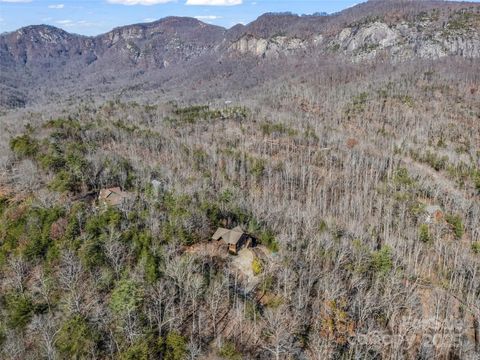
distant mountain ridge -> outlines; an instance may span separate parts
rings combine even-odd
[[[380,55],[396,61],[406,60],[416,57],[434,58],[447,56],[480,57],[480,5],[476,3],[401,0],[397,1],[372,0],[332,15],[319,14],[304,16],[287,13],[266,13],[248,25],[237,25],[230,29],[204,23],[197,19],[181,17],[169,17],[150,23],[129,25],[116,28],[107,33],[92,37],[71,34],[61,29],[46,25],[34,25],[0,35],[0,107],[21,107],[33,100],[32,91],[41,91],[43,86],[61,88],[65,86],[79,89],[107,82],[126,81],[174,67],[180,67],[187,72],[192,61],[199,62],[230,62],[232,67],[245,60],[245,55],[267,59],[296,54],[306,56],[312,51],[320,52],[326,56],[340,56],[348,60],[359,61],[371,59]]]

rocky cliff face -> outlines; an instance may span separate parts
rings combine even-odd
[[[237,52],[241,54],[249,54],[261,57],[277,57],[280,55],[288,55],[300,50],[305,50],[312,46],[316,46],[322,43],[323,37],[320,33],[318,35],[308,39],[303,39],[295,37],[281,36],[276,36],[268,39],[258,38],[252,35],[245,35],[238,40],[232,43],[229,49],[230,51]]]
[[[5,66],[24,66],[33,68],[38,66],[43,67],[55,66],[63,62],[68,62],[77,60],[77,58],[86,59],[94,52],[94,43],[93,39],[81,36],[70,34],[60,29],[54,27],[41,25],[39,26],[31,26],[20,29],[14,32],[5,34],[0,36],[0,56],[1,60],[0,65]]]
[[[452,22],[443,27],[435,27],[432,22],[424,22],[420,24],[414,24],[403,22],[394,26],[390,26],[385,23],[377,21],[362,26],[345,28],[328,44],[331,49],[340,50],[346,55],[351,56],[356,60],[362,60],[374,57],[380,53],[389,55],[393,60],[400,61],[416,57],[433,59],[448,56],[459,56],[469,58],[480,58],[480,28],[475,22],[462,28],[453,30]]]
[[[143,67],[164,67],[170,63],[184,61],[214,50],[215,46],[223,39],[225,31],[223,28],[206,24],[191,18],[185,18],[169,17],[153,23],[129,26],[116,29],[95,39],[102,55],[102,60],[108,63],[112,57],[116,56],[126,62]]]
[[[303,50],[313,47],[320,47],[327,52],[338,52],[356,61],[371,59],[380,54],[389,56],[392,60],[401,61],[416,57],[433,59],[448,56],[459,56],[469,58],[480,58],[480,11],[478,6],[471,9],[454,12],[445,20],[439,21],[435,11],[428,13],[422,13],[422,17],[415,21],[409,21],[403,20],[396,23],[387,23],[377,18],[368,18],[359,24],[348,25],[333,33],[328,33],[325,29],[302,36],[290,35],[263,37],[247,34],[232,43],[230,50],[245,54],[264,57],[273,57],[282,54],[286,55],[299,50]]]

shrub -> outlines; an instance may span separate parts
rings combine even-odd
[[[52,145],[47,153],[40,155],[38,159],[39,163],[43,169],[50,170],[57,172],[61,170],[65,165],[65,161],[58,147],[59,146]]]
[[[27,134],[10,139],[10,148],[17,156],[22,157],[31,157],[35,156],[38,150],[38,142]]]
[[[426,207],[426,205],[422,203],[415,201],[410,204],[409,209],[410,214],[416,219],[421,215],[425,213]]]
[[[461,217],[458,215],[446,215],[445,219],[452,229],[456,238],[461,239],[464,233],[464,226]]]
[[[159,258],[151,253],[148,249],[145,249],[142,258],[143,256],[144,263],[145,279],[150,283],[154,283],[159,277],[159,268],[158,266],[159,262]]]
[[[219,201],[223,204],[227,205],[231,203],[234,198],[234,192],[230,189],[226,189],[222,191],[219,196]]]
[[[477,170],[473,172],[472,177],[475,188],[476,189],[478,194],[480,195],[480,170]]]
[[[436,154],[432,152],[428,151],[425,155],[422,160],[427,163],[433,168],[437,171],[439,171],[443,170],[447,167],[448,161],[449,160],[447,156],[440,157]]]
[[[1,349],[4,342],[5,342],[6,336],[6,330],[2,327],[4,326],[0,325],[0,349]]]
[[[208,157],[208,154],[202,149],[198,148],[191,151],[191,156],[189,156],[194,162],[194,169],[198,171],[201,171],[202,169],[206,169],[205,165],[207,161]]]
[[[64,237],[67,242],[72,245],[76,239],[81,233],[81,229],[84,224],[85,208],[83,203],[77,203],[73,205],[73,206],[68,217],[68,221],[66,227]]]
[[[81,183],[79,178],[74,174],[66,170],[60,170],[56,175],[49,185],[50,189],[56,191],[61,192],[65,192],[69,191],[71,192],[75,192],[80,190]]]
[[[94,269],[95,267],[99,267],[105,264],[106,260],[104,250],[104,235],[97,237],[89,237],[81,246],[79,255],[83,265],[90,269]]]
[[[28,209],[22,205],[6,207],[0,223],[0,262],[5,261],[5,256],[17,248],[19,241],[25,234],[25,227]]]
[[[32,300],[24,294],[16,293],[6,294],[5,302],[7,313],[7,325],[12,328],[17,329],[23,330],[29,324],[34,313],[34,306]]]
[[[305,130],[303,135],[305,139],[310,139],[314,141],[319,141],[319,138],[314,129],[308,127],[306,131]]]
[[[205,201],[201,204],[200,208],[201,210],[206,216],[210,222],[212,226],[216,227],[222,224],[220,222],[223,218],[222,211],[220,207],[216,202],[212,201]]]
[[[0,216],[3,215],[4,211],[8,208],[8,199],[5,197],[0,196]]]
[[[102,170],[100,174],[100,179],[97,179],[97,183],[115,185],[119,185],[125,189],[131,189],[135,181],[135,172],[132,166],[129,161],[121,157],[109,157],[103,161],[102,166]]]
[[[431,241],[431,237],[428,225],[426,224],[421,224],[419,228],[419,238],[422,242],[426,243],[430,243]]]
[[[241,360],[242,358],[241,354],[237,351],[234,343],[229,341],[228,341],[223,344],[218,353],[218,355],[224,359],[231,360]]]
[[[229,107],[222,109],[222,116],[225,118],[229,118],[237,120],[242,120],[247,118],[250,114],[250,110],[247,108],[243,106],[232,106],[234,107]]]
[[[166,339],[165,344],[166,351],[165,354],[165,360],[183,360],[187,352],[187,343],[185,338],[179,334],[175,332],[169,332]]]
[[[319,233],[324,233],[328,231],[328,225],[326,221],[322,219],[319,223],[318,228]]]
[[[154,357],[150,356],[153,355],[149,343],[145,339],[140,339],[119,355],[120,360],[148,360]]]
[[[395,184],[406,186],[409,186],[413,185],[415,181],[411,178],[407,169],[405,168],[399,168],[396,172],[393,180]]]
[[[184,245],[190,245],[194,243],[199,239],[198,235],[188,223],[196,223],[196,214],[191,211],[192,198],[187,195],[178,195],[170,193],[166,193],[164,199],[165,211],[169,221],[165,223],[162,229],[163,238],[168,242],[174,241]]]
[[[63,324],[60,329],[57,336],[56,346],[59,351],[65,358],[76,359],[90,358],[92,351],[95,349],[99,336],[98,332],[92,327],[86,319],[79,315],[75,315],[64,323]]]
[[[476,25],[480,19],[480,15],[475,13],[464,12],[460,13],[458,12],[452,16],[449,20],[450,20],[447,24],[446,29],[448,34],[452,35],[448,31],[449,30],[453,32],[460,32],[468,30],[471,27]]]
[[[120,225],[121,219],[121,213],[117,209],[113,208],[109,208],[107,211],[97,214],[93,216],[88,219],[85,225],[85,229],[88,235],[92,236],[92,237],[101,235],[107,228],[112,227],[116,228]]]
[[[400,101],[402,101],[402,103],[410,107],[413,107],[414,105],[414,98],[409,95],[403,95],[399,96]]]
[[[250,320],[258,319],[261,316],[260,311],[256,302],[246,298],[245,303],[245,317]]]
[[[366,104],[368,99],[368,93],[364,92],[361,93],[353,98],[353,105],[356,106],[362,106]]]
[[[168,223],[164,225],[162,231],[162,235],[164,239],[168,242],[176,241],[180,244],[187,246],[193,245],[196,241],[191,230],[183,227],[182,224],[176,223]]]
[[[480,241],[478,241],[473,243],[472,242],[471,247],[472,251],[476,254],[480,254]]]
[[[251,159],[250,162],[250,171],[251,175],[255,177],[255,179],[259,179],[263,176],[265,169],[265,164],[266,164],[265,160],[261,159]]]
[[[347,109],[346,110],[346,115],[350,117],[350,115],[353,115],[361,113],[365,110],[367,103],[369,95],[365,92],[362,92],[352,98],[352,103],[348,105]],[[361,51],[366,51],[369,49],[364,48],[359,50]]]
[[[255,257],[252,263],[252,268],[254,275],[259,275],[263,270],[263,266],[260,260],[256,257]]]
[[[57,118],[59,119],[53,119],[47,122],[44,126],[44,128],[51,129],[55,129],[62,130],[67,136],[72,137],[76,134],[75,133],[79,131],[82,127],[79,121],[70,119]]]
[[[140,287],[136,283],[131,280],[121,280],[117,285],[117,287],[113,290],[110,302],[110,306],[115,313],[122,315],[137,310],[141,304],[143,300],[143,294]]]
[[[45,258],[53,242],[51,238],[51,231],[52,225],[63,215],[63,209],[56,207],[50,208],[32,208],[27,212],[25,228],[25,233],[27,236],[28,241],[24,244],[23,253],[26,257],[29,260],[41,258]]]
[[[264,245],[268,247],[271,251],[276,252],[279,250],[278,244],[276,241],[274,234],[271,230],[266,230],[259,235],[258,240]]]
[[[189,195],[178,195],[171,193],[166,193],[164,199],[164,204],[168,213],[169,217],[174,221],[179,218],[185,217],[188,213],[188,207],[192,200]]]
[[[182,108],[175,105],[173,113],[177,116],[173,119],[169,118],[165,119],[173,125],[193,124],[200,120],[213,120],[218,119],[222,117],[222,113],[217,110],[211,110],[208,105],[203,105],[191,106]]]
[[[264,122],[266,123],[262,123],[260,127],[263,135],[265,136],[276,135],[287,135],[290,137],[296,136],[298,133],[296,130],[282,123],[276,123]]]
[[[373,270],[381,275],[384,275],[391,271],[393,266],[393,262],[391,250],[389,246],[384,246],[379,250],[372,253],[371,259],[371,263]]]

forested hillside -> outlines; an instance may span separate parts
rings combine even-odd
[[[141,88],[127,88],[112,80],[104,94],[83,89],[80,97],[69,96],[79,88],[69,81],[57,100],[45,97],[4,108],[0,118],[0,359],[478,359],[480,352],[480,80],[478,5],[465,3],[415,2],[413,8],[375,0],[332,16],[301,17],[270,14],[245,27],[230,29],[230,35],[213,28],[210,41],[219,36],[232,36],[217,62],[204,63],[201,57],[168,72],[155,72]],[[321,30],[323,48],[283,48],[281,52],[249,52],[248,41],[265,37],[278,44],[278,22],[298,38],[308,30],[307,42]],[[239,226],[255,241],[234,255],[223,242],[211,239],[218,228],[232,229]],[[403,21],[417,22],[415,39],[408,46],[399,38]],[[448,49],[436,40],[437,32],[450,30],[460,47]],[[444,49],[424,57],[422,39]],[[107,189],[120,193],[120,205],[103,195]],[[234,45],[247,35],[247,45]],[[193,66],[201,62],[205,73]]]

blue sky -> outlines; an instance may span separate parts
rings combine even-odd
[[[117,26],[152,21],[171,15],[196,17],[202,21],[223,26],[228,28],[238,23],[247,23],[253,20],[265,12],[278,12],[289,11],[300,14],[311,14],[317,12],[335,12],[358,3],[363,0],[57,0],[0,0],[0,32],[12,31],[24,26],[35,24],[47,24],[62,28],[70,32],[88,35],[94,35],[106,32]]]

